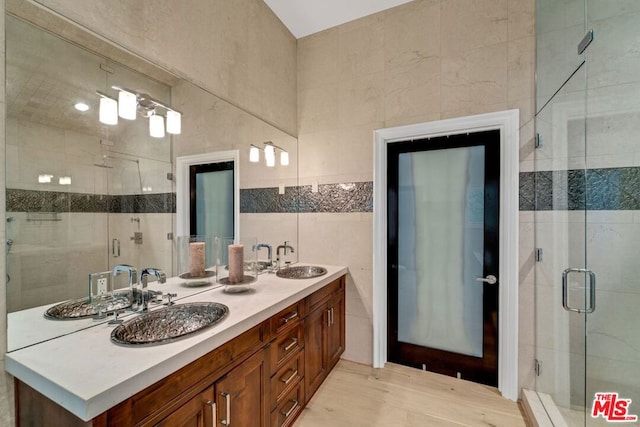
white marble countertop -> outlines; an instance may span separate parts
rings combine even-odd
[[[6,354],[6,371],[82,419],[87,421],[209,352],[272,316],[293,303],[311,294],[347,272],[347,267],[322,265],[329,271],[326,275],[317,278],[300,280],[282,279],[270,274],[261,274],[250,292],[239,294],[226,294],[221,287],[203,291],[182,299],[178,302],[214,301],[227,305],[231,311],[225,320],[200,332],[173,342],[153,346],[129,347],[113,344],[110,340],[110,333],[113,327],[104,323]],[[167,291],[176,284],[168,280],[170,286],[161,290]]]

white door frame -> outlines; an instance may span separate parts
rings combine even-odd
[[[233,209],[234,225],[234,237],[238,239],[240,235],[239,220],[240,205],[239,172],[240,165],[239,158],[239,150],[229,150],[179,157],[176,158],[176,226],[177,236],[190,236],[190,181],[189,176],[190,166],[195,165],[232,161],[234,162],[234,205]]]
[[[518,399],[518,292],[519,278],[518,265],[519,193],[519,110],[504,111],[377,130],[374,133],[374,207],[373,302],[373,353],[374,367],[382,368],[387,360],[387,219],[387,144],[414,139],[495,129],[500,129],[500,168],[499,277],[500,281],[499,298],[498,388],[504,397],[514,401]]]

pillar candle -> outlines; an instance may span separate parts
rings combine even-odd
[[[228,265],[229,271],[229,282],[233,284],[242,282],[244,277],[244,245],[238,244],[232,244],[228,246],[228,257],[229,261]]]
[[[205,275],[205,242],[191,242],[189,247],[190,255],[189,259],[190,275],[192,277],[201,277]]]

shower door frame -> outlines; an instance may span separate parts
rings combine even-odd
[[[499,290],[499,337],[498,360],[498,388],[505,398],[516,401],[519,395],[518,378],[518,295],[519,276],[518,267],[519,194],[519,110],[504,111],[376,130],[374,134],[374,203],[373,306],[373,363],[375,368],[382,368],[387,361],[387,197],[387,144],[414,139],[442,136],[445,135],[496,129],[500,129],[500,231],[501,239],[499,247],[500,259],[499,277],[502,284]]]

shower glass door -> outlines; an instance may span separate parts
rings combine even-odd
[[[542,251],[535,264],[536,316],[535,352],[537,365],[536,391],[555,425],[584,426],[608,425],[613,422],[640,426],[636,416],[640,413],[640,329],[637,325],[640,302],[640,147],[640,56],[638,52],[640,17],[640,2],[622,2],[614,0],[558,1],[537,1],[537,103],[536,130],[540,137],[540,146],[535,151],[535,202],[533,207],[535,224],[535,246]],[[592,28],[593,40],[584,53],[578,55],[576,49],[583,36]]]

